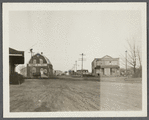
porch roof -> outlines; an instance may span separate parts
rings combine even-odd
[[[24,64],[24,51],[20,51],[10,48],[9,49],[9,58],[11,63],[14,64]]]

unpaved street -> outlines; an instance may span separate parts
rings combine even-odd
[[[141,82],[127,82],[123,81],[119,82],[108,82],[110,81],[101,82],[94,80],[95,81],[89,80],[88,81],[82,80],[74,80],[54,79],[26,79],[24,83],[20,85],[10,85],[10,111],[13,112],[32,112],[65,111],[92,111],[123,110],[121,111],[128,110],[141,110],[142,100],[142,96],[141,92],[142,86]]]

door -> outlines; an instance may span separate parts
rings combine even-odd
[[[105,75],[109,76],[110,74],[110,68],[104,68],[105,72],[104,70]]]
[[[41,68],[40,71],[41,75],[43,75],[43,68]]]

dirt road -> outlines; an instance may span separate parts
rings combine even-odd
[[[141,92],[142,86],[141,82],[109,82],[89,81],[81,80],[83,81],[75,80],[47,79],[40,79],[42,80],[35,79],[31,79],[29,80],[25,80],[25,83],[24,83],[20,85],[10,85],[10,111],[13,112],[38,112],[59,111],[97,111],[118,110],[141,110],[142,100],[142,96]]]

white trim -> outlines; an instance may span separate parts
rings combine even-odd
[[[47,66],[47,64],[27,64],[30,66]]]
[[[9,54],[9,56],[24,56],[21,54]]]

